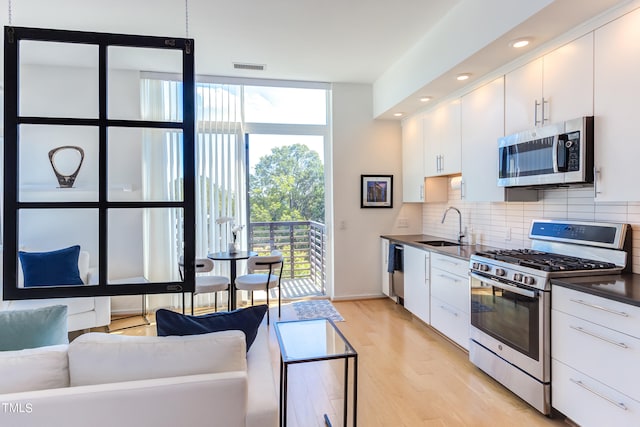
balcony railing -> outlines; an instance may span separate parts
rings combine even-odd
[[[287,281],[301,281],[310,282],[314,288],[318,289],[320,294],[325,294],[325,271],[326,261],[325,252],[326,244],[325,225],[314,221],[292,221],[290,222],[253,222],[249,224],[249,248],[261,255],[265,255],[274,250],[282,251],[284,258],[284,263],[282,277],[285,288]]]

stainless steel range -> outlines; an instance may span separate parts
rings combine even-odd
[[[533,220],[530,229],[531,249],[499,250],[475,253],[470,260],[470,274],[471,296],[470,361],[544,414],[551,414],[550,389],[551,382],[550,363],[550,282],[551,278],[619,273],[627,269],[627,259],[631,244],[630,227],[624,224],[547,220]]]

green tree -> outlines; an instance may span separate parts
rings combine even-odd
[[[250,180],[251,222],[288,221],[312,220],[324,223],[324,168],[318,153],[309,149],[305,144],[293,144],[272,149],[271,154],[262,157],[257,164]]]

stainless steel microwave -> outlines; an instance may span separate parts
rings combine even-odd
[[[593,183],[594,164],[593,159],[593,117],[589,116],[532,129],[500,138],[498,145],[499,163],[498,186],[505,187],[582,184]]]

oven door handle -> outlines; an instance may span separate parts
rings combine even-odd
[[[470,277],[474,278],[481,281],[489,284],[492,286],[511,292],[524,296],[531,298],[537,298],[537,292],[524,289],[511,285],[496,281],[476,273],[470,273]]]

